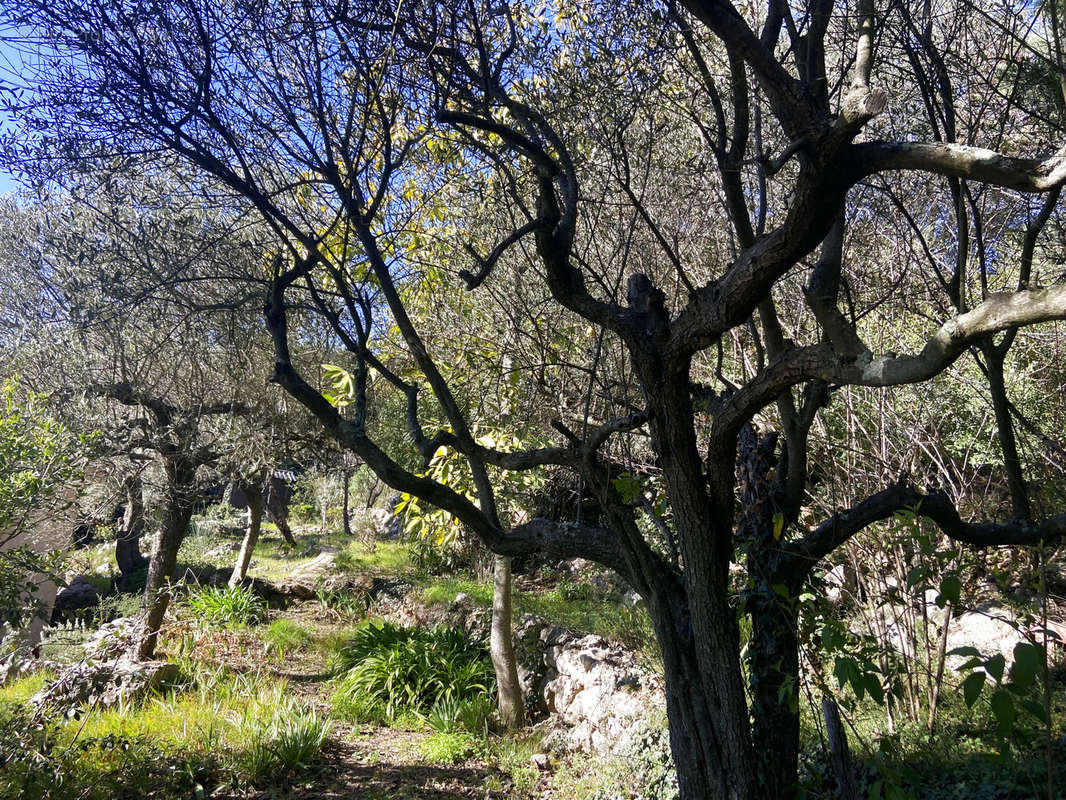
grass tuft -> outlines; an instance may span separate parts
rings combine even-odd
[[[230,587],[204,587],[194,590],[189,596],[186,601],[193,614],[204,621],[226,627],[238,627],[262,623],[266,618],[267,604],[248,587],[238,585]]]
[[[442,703],[449,700],[470,700],[479,696],[492,696],[495,691],[494,674],[484,645],[470,641],[461,631],[440,627],[429,630],[368,622],[357,627],[349,638],[343,642],[334,657],[334,669],[338,679],[331,701],[335,716],[354,722],[394,722],[403,715],[428,716],[437,707],[437,719],[445,719]],[[463,711],[473,727],[480,727],[476,708]],[[460,719],[458,710],[451,717]]]
[[[267,653],[278,658],[284,658],[286,654],[301,650],[309,646],[314,638],[312,632],[290,619],[280,618],[270,623],[260,634]]]

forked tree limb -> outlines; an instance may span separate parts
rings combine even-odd
[[[849,539],[874,523],[888,519],[901,512],[912,512],[933,522],[948,536],[956,541],[978,547],[1035,545],[1041,543],[1050,543],[1066,537],[1066,514],[1055,515],[1039,522],[1020,520],[1004,522],[967,522],[962,519],[957,508],[947,495],[939,490],[924,493],[902,481],[868,497],[847,510],[834,515],[802,537],[785,546],[788,551],[808,564],[812,564],[842,545]]]

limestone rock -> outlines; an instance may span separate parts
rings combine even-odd
[[[559,721],[569,728],[564,741],[569,749],[598,753],[614,753],[627,741],[633,726],[647,715],[649,709],[666,705],[661,681],[640,668],[632,653],[596,635],[583,636],[559,627],[524,619],[518,633],[526,635],[520,641],[527,645],[530,631],[537,630],[544,670],[526,663],[524,672],[544,710],[557,716]],[[528,657],[528,649],[521,652]]]
[[[316,591],[336,572],[335,563],[339,548],[327,547],[310,561],[294,570],[289,576],[275,587],[280,594],[297,599],[305,600],[312,599],[316,596]]]
[[[986,604],[971,611],[966,612],[956,617],[949,626],[947,650],[963,647],[975,647],[985,658],[1000,654],[1005,657],[1008,670],[1013,661],[1013,651],[1015,646],[1028,640],[1014,614],[1008,609],[990,604]],[[950,669],[958,670],[969,658],[960,656],[949,656],[945,662]]]
[[[400,534],[400,523],[397,515],[388,510],[375,507],[367,510],[366,513],[372,524],[375,536],[386,538],[398,538]]]
[[[116,659],[125,653],[133,651],[144,637],[146,629],[143,618],[139,616],[119,617],[99,627],[83,645],[86,659],[103,661]]]
[[[100,707],[108,707],[123,702],[133,702],[141,699],[149,693],[172,683],[179,677],[178,665],[170,662],[150,661],[137,661],[125,654],[114,660],[100,662],[88,661],[75,664],[67,669],[50,685],[39,692],[30,699],[30,703],[39,710],[52,709],[68,714],[84,704],[94,704]]]

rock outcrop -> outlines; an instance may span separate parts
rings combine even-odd
[[[596,635],[584,635],[552,624],[541,618],[526,614],[520,619],[515,631],[516,649],[520,664],[520,679],[530,702],[530,708],[552,716],[559,725],[558,736],[569,749],[599,754],[616,753],[628,742],[634,729],[648,714],[650,709],[665,707],[665,696],[661,679],[640,667],[633,653]]]
[[[136,702],[151,692],[162,688],[176,681],[179,674],[179,667],[172,662],[150,661],[137,661],[126,653],[113,661],[87,661],[70,666],[53,682],[30,699],[30,703],[39,710],[52,709],[69,714],[85,703],[107,708],[123,702]]]
[[[74,620],[78,616],[78,612],[95,607],[100,604],[100,596],[96,589],[85,576],[78,576],[57,593],[52,611],[50,622],[53,625]]]

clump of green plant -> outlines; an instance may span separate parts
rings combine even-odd
[[[365,594],[358,593],[342,588],[323,588],[316,589],[316,598],[319,605],[322,609],[336,612],[341,615],[358,618],[365,614],[370,604]]]
[[[334,662],[339,679],[331,700],[335,715],[356,722],[393,722],[407,714],[428,717],[436,706],[439,720],[445,718],[444,703],[451,698],[469,700],[479,695],[491,696],[495,690],[494,674],[484,644],[471,641],[461,631],[440,627],[430,629],[406,628],[388,623],[367,622],[359,626],[337,651]],[[478,727],[475,710],[464,710],[473,727]]]
[[[287,654],[301,649],[309,645],[313,639],[312,632],[290,619],[280,618],[270,623],[261,633],[261,637],[267,652],[282,659]]]
[[[255,784],[280,772],[296,772],[316,763],[333,725],[321,716],[313,709],[305,708],[292,698],[277,696],[267,714],[261,705],[253,706],[239,722],[239,740],[245,745],[232,754],[229,767],[239,779]]]
[[[421,715],[429,727],[438,732],[462,731],[483,737],[488,735],[488,723],[494,711],[494,704],[489,694],[479,694],[467,699],[449,694],[439,698],[427,714]]]
[[[541,777],[540,770],[531,764],[532,756],[546,752],[542,733],[534,729],[511,736],[494,738],[488,743],[483,756],[503,774],[510,778],[509,785],[497,775],[490,775],[485,782],[486,789],[507,797],[516,798],[532,797]],[[575,782],[559,781],[559,788],[565,789],[556,793],[561,797],[585,797],[588,793],[573,792]],[[588,762],[583,758],[580,766],[581,774],[588,779],[595,779],[595,773],[588,773]],[[565,778],[567,774],[565,766],[561,773]]]
[[[417,745],[417,749],[425,760],[431,763],[444,764],[454,764],[467,760],[477,751],[477,742],[468,734],[464,732],[436,732],[423,740]]]
[[[186,601],[189,607],[198,618],[214,624],[230,627],[258,624],[266,619],[267,607],[265,602],[248,587],[239,585],[226,587],[205,587],[196,589],[190,593]]]

